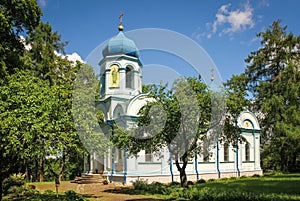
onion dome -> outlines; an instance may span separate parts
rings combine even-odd
[[[120,28],[121,24],[119,27],[119,31],[121,31],[116,36],[110,39],[105,47],[102,52],[103,57],[112,55],[116,55],[123,54],[131,56],[136,57],[138,58],[139,54],[138,48],[136,46],[133,40],[130,39],[125,36],[122,30],[123,30],[123,26],[121,27]]]

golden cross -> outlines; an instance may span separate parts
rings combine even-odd
[[[120,17],[119,15],[120,22],[120,26],[122,23],[123,13],[121,12],[120,11]]]

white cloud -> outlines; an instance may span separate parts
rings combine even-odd
[[[85,63],[82,59],[80,55],[76,52],[74,52],[71,54],[61,55],[63,54],[56,52],[58,51],[54,51],[54,53],[58,56],[62,57],[63,58],[67,58],[67,59],[75,64],[76,64],[76,61],[81,61],[79,62]],[[26,44],[26,42],[24,36],[21,35],[20,37],[20,41],[22,42],[24,46],[27,51],[31,50],[32,48],[31,44]]]
[[[66,56],[69,61],[74,61],[72,62],[76,63],[76,61],[80,61],[80,62],[84,63],[81,57],[78,53],[74,52],[74,53],[66,55]]]
[[[61,58],[66,58],[70,61],[72,61],[75,65],[76,63],[76,61],[80,61],[80,62],[84,63],[84,62],[80,56],[77,52],[73,52],[72,54],[61,55],[63,54],[57,53],[55,50],[55,54],[58,56],[63,57]]]
[[[216,19],[213,23],[212,25],[212,29],[213,33],[216,33],[219,27],[220,28],[221,26],[222,30],[221,29],[220,33],[230,34],[232,33],[246,30],[248,28],[253,28],[254,24],[253,15],[253,9],[249,3],[246,3],[243,9],[231,10],[232,11],[229,10],[230,4],[224,5],[221,6],[218,11],[216,15]]]
[[[200,32],[200,27],[196,28],[198,29],[191,35],[197,40],[201,40],[201,38],[205,38],[209,39],[213,37],[214,34],[218,34],[220,36],[224,34],[228,34],[230,36],[230,40],[233,40],[233,33],[244,31],[253,28],[255,23],[253,17],[253,9],[250,4],[251,3],[247,2],[239,8],[234,10],[230,9],[231,8],[231,4],[225,4],[220,7],[217,12],[215,16],[216,17],[214,21],[212,22],[208,22],[205,24],[205,28],[204,30]],[[262,17],[258,17],[259,20]]]

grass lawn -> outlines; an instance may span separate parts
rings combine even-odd
[[[191,185],[186,189],[184,189],[177,185],[168,186],[156,183],[157,184],[146,184],[142,182],[134,184],[135,189],[121,189],[123,193],[134,194],[154,194],[164,199],[177,200],[262,200],[271,201],[300,200],[300,174],[279,174],[277,175],[267,175],[262,177],[230,178],[229,179],[225,178],[217,180],[213,180],[202,183],[198,183]]]
[[[225,200],[232,201],[236,200],[241,201],[250,201],[254,200],[259,201],[273,201],[300,200],[300,174],[278,174],[274,175],[267,175],[260,177],[225,178],[216,180],[210,180],[203,183],[199,182],[189,186],[188,188],[181,188],[179,184],[167,185],[158,183],[148,184],[144,182],[136,182],[133,187],[113,184],[106,185],[100,184],[76,184],[65,181],[60,184],[59,193],[62,197],[67,190],[73,190],[82,195],[89,200],[94,201],[102,201],[115,200],[119,201],[126,200],[152,200],[204,200],[202,201],[210,200],[214,201]],[[55,186],[54,182],[43,182],[39,183],[29,183],[36,186],[36,189],[42,193],[46,190],[50,190],[55,191]],[[32,200],[27,198],[26,200]]]
[[[282,194],[295,195],[300,201],[300,174],[284,174],[280,175],[268,175],[261,177],[248,178],[232,179],[225,179],[217,180],[214,182],[208,182],[202,185],[214,189],[218,189],[219,191],[234,190],[242,192],[251,192],[257,194],[265,193],[266,194],[274,193],[275,194]]]

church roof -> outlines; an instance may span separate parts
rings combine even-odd
[[[113,55],[123,54],[135,57],[137,57],[138,59],[139,53],[138,49],[133,40],[132,40],[128,38],[124,35],[123,31],[120,31],[116,36],[110,39],[105,47],[102,51],[102,53],[103,57]]]

